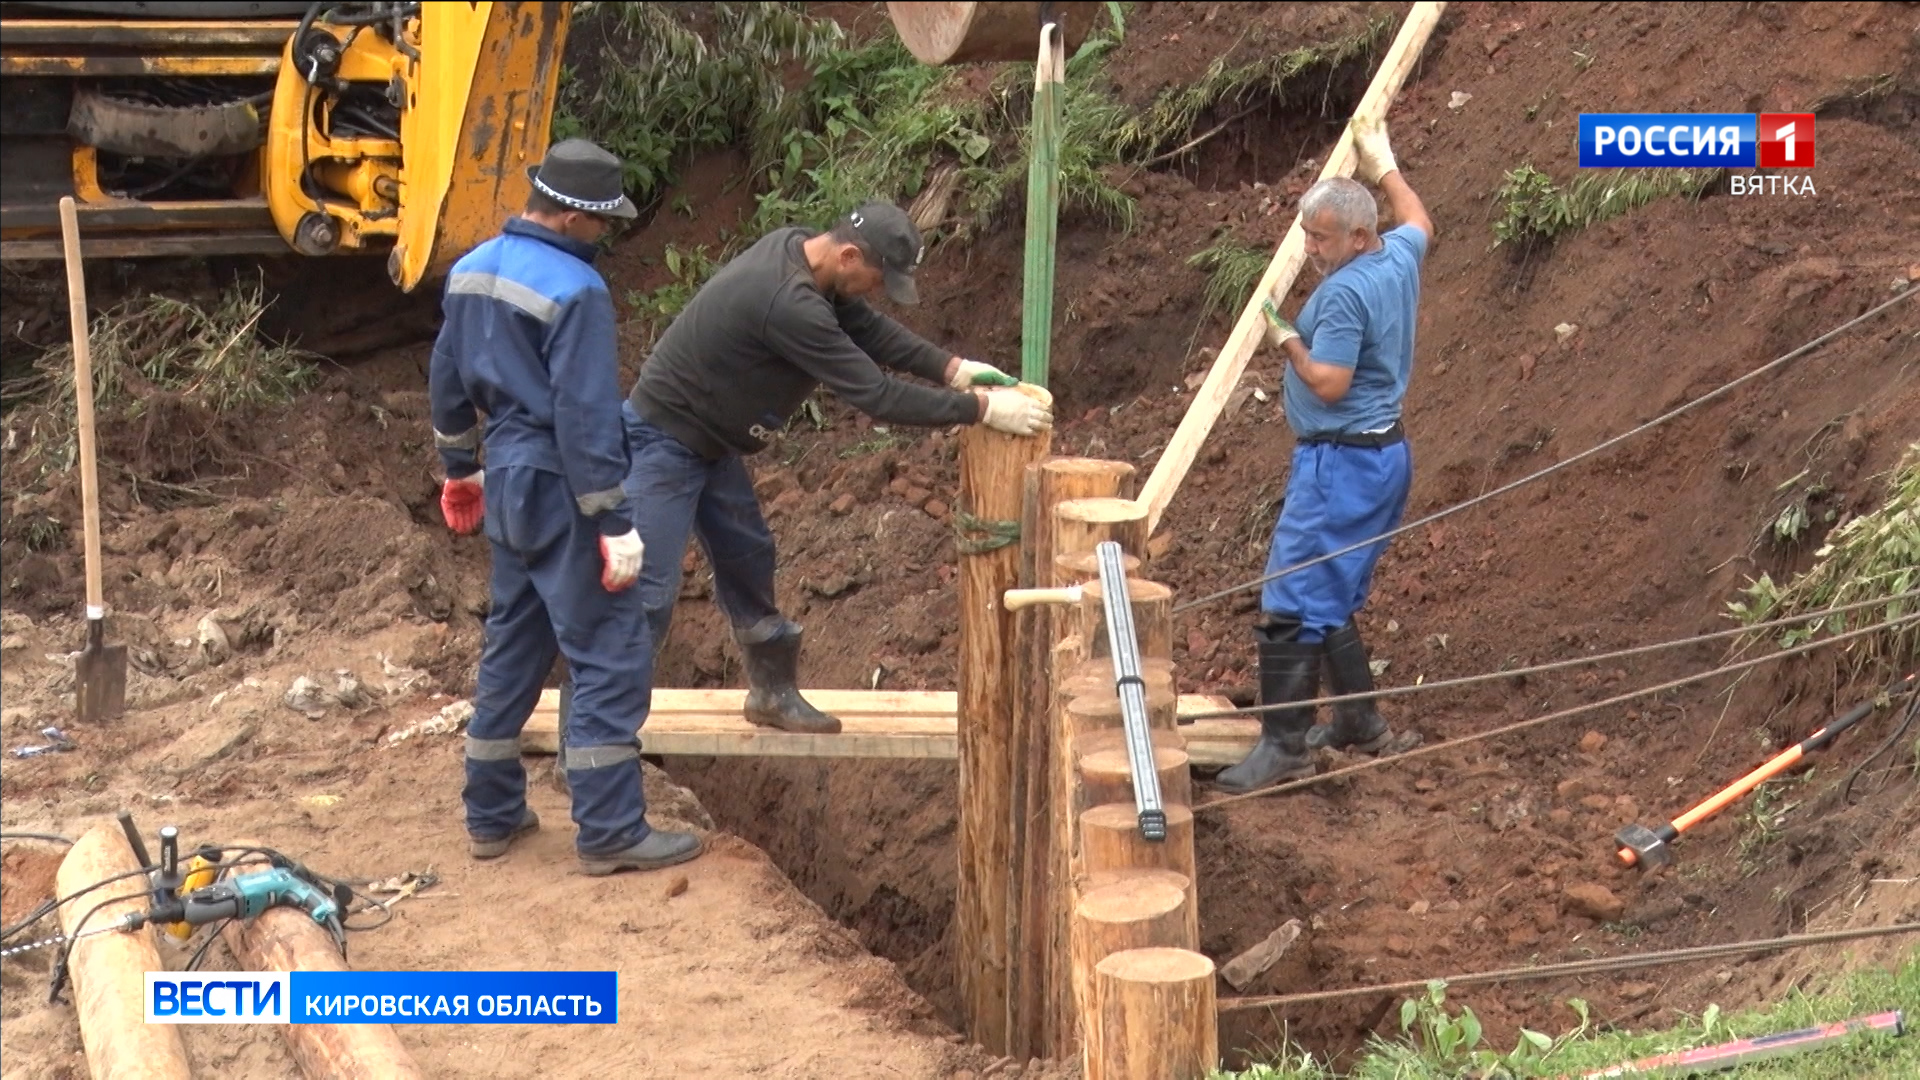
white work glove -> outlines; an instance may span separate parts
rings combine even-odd
[[[983,392],[985,407],[981,420],[986,426],[1010,435],[1029,437],[1051,429],[1053,418],[1049,408],[1015,389],[994,389]]]
[[[1267,324],[1266,337],[1275,349],[1280,349],[1288,340],[1301,337],[1291,323],[1281,316],[1274,300],[1270,297],[1262,301],[1261,309]]]
[[[949,382],[950,388],[964,391],[976,386],[998,386],[1009,387],[1017,384],[1018,380],[993,366],[962,358]]]
[[[644,546],[636,531],[630,529],[627,533],[613,537],[601,536],[600,547],[605,566],[602,577],[602,585],[608,592],[617,593],[629,587],[636,581],[642,566]]]
[[[1392,153],[1384,121],[1381,117],[1365,121],[1356,120],[1353,126],[1353,140],[1357,158],[1356,172],[1368,183],[1377,184],[1385,175],[1399,169]]]

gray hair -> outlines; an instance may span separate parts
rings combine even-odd
[[[1316,182],[1303,196],[1300,204],[1303,221],[1310,221],[1323,212],[1330,214],[1343,232],[1365,227],[1370,233],[1378,230],[1378,209],[1376,200],[1366,187],[1353,179],[1344,177],[1330,177]]]

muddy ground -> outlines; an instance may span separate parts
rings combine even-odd
[[[5,828],[70,830],[121,807],[196,835],[264,837],[333,872],[376,878],[433,865],[445,881],[356,942],[356,963],[593,964],[617,955],[640,1028],[572,1045],[660,1076],[709,1071],[717,1060],[760,1075],[943,1075],[987,1066],[953,1043],[954,784],[951,765],[670,759],[665,772],[712,817],[716,848],[672,900],[653,877],[590,883],[570,872],[564,800],[535,783],[547,830],[499,869],[470,867],[459,847],[456,737],[386,738],[470,691],[486,598],[484,541],[452,538],[441,523],[423,386],[432,303],[380,299],[377,272],[275,267],[280,317],[329,357],[320,387],[289,408],[221,421],[186,415],[104,433],[108,577],[114,639],[134,645],[136,709],[121,724],[75,733],[79,751],[3,764]],[[1424,270],[1418,360],[1406,414],[1416,471],[1410,518],[1427,515],[1566,458],[1711,390],[1876,305],[1920,275],[1919,9],[1910,4],[1462,4],[1449,10],[1389,119],[1398,159],[1441,231]],[[1201,816],[1202,947],[1223,960],[1295,917],[1311,932],[1252,992],[1323,988],[1915,918],[1920,806],[1911,772],[1873,772],[1843,800],[1841,782],[1886,733],[1881,716],[1794,781],[1687,834],[1677,868],[1652,879],[1614,865],[1610,835],[1627,821],[1665,819],[1859,700],[1888,675],[1826,653],[1331,785]],[[1360,622],[1390,686],[1497,670],[1726,628],[1725,606],[1751,577],[1802,570],[1830,526],[1879,503],[1886,471],[1920,435],[1920,310],[1910,305],[1618,449],[1394,542]],[[1326,121],[1301,105],[1253,111],[1176,163],[1116,179],[1140,204],[1130,236],[1073,216],[1060,225],[1055,452],[1124,459],[1149,472],[1229,323],[1201,313],[1205,274],[1185,261],[1225,230],[1256,248],[1276,245],[1378,56],[1320,76]],[[804,681],[817,687],[953,688],[957,675],[953,432],[884,431],[829,400],[821,430],[803,420],[753,465],[781,547],[782,598],[810,632]],[[1491,248],[1501,176],[1524,162],[1570,181],[1581,111],[1819,111],[1817,195],[1667,199],[1540,246]],[[20,413],[9,413],[3,519],[5,744],[13,748],[64,716],[80,622],[77,480],[32,455]],[[1258,575],[1290,455],[1274,357],[1262,352],[1230,410],[1168,512],[1150,575],[1195,598]],[[1587,998],[1600,1021],[1639,1027],[1773,997],[1825,968],[1886,960],[1904,946],[1880,945],[1604,978],[1457,991],[1499,1043],[1572,1024],[1566,998]],[[1326,40],[1407,5],[1139,4],[1113,65],[1116,90],[1133,102],[1195,77],[1217,56]],[[956,351],[1018,369],[1021,238],[1017,211],[997,233],[931,249],[911,326]],[[1386,701],[1383,712],[1432,743],[1699,670],[1727,655],[1707,645],[1604,668]],[[709,243],[750,207],[733,155],[695,161],[682,185],[694,215],[661,214],[603,264],[618,296],[659,285],[662,245]],[[1250,593],[1183,615],[1174,635],[1182,689],[1251,698]],[[76,1076],[71,1009],[45,1005],[39,969],[8,963],[4,987],[7,1075]],[[1283,1029],[1314,1051],[1341,1052],[1394,1025],[1385,998],[1239,1018],[1221,1029],[1228,1048],[1269,1047]],[[744,684],[693,555],[661,677],[668,686]],[[560,1076],[557,1034],[403,1028],[422,1062],[458,1075],[512,1075],[529,1050]],[[63,292],[10,280],[8,357],[64,333]],[[310,720],[280,703],[299,674],[335,687],[340,669],[366,684],[369,699]],[[6,918],[36,901],[52,858],[35,845],[7,845]],[[104,268],[94,296],[189,285],[205,268]],[[276,1075],[273,1042],[198,1043],[235,1076]],[[1795,544],[1768,539],[1773,520],[1801,498],[1815,527]],[[225,648],[200,644],[209,613],[224,627]],[[635,320],[623,385],[645,358]]]

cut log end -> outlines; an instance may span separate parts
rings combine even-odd
[[[1096,973],[1111,979],[1131,984],[1181,984],[1210,980],[1215,970],[1214,962],[1203,954],[1183,949],[1165,948],[1142,948],[1115,953],[1095,964]]]
[[[1088,804],[1096,805],[1127,801],[1133,797],[1134,787],[1130,756],[1125,745],[1097,747],[1081,754],[1078,765]],[[1152,750],[1163,803],[1191,805],[1191,785],[1188,755],[1184,749],[1156,742]]]
[[[1094,966],[1084,1019],[1087,1036],[1085,1080],[1201,1080],[1219,1065],[1213,961],[1188,949],[1149,947],[1116,952]]]

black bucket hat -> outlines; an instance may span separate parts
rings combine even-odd
[[[848,219],[857,235],[878,260],[883,273],[887,293],[896,303],[916,306],[919,302],[914,274],[924,254],[924,246],[920,233],[906,212],[891,203],[876,202],[867,204],[852,212]]]
[[[528,175],[536,190],[568,208],[609,218],[628,220],[637,217],[637,209],[623,191],[623,172],[619,158],[588,140],[573,138],[552,145],[541,165],[528,167]]]

